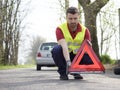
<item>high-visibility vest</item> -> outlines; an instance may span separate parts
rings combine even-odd
[[[84,39],[86,27],[82,25],[79,23],[81,27],[81,32],[78,32],[75,38],[73,39],[68,29],[67,23],[64,23],[59,26],[59,27],[62,31],[65,39],[67,43],[69,52],[72,52],[72,50],[74,54],[76,54],[80,47]]]

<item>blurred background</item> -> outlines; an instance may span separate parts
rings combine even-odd
[[[119,27],[120,27],[119,21],[120,21],[119,17],[120,17],[119,11],[120,5],[119,6],[120,1],[118,0],[1,0],[0,3],[0,64],[8,65],[29,64],[35,64],[36,54],[38,48],[41,43],[46,42],[56,42],[56,40],[55,31],[57,26],[66,20],[65,17],[65,12],[68,7],[73,6],[77,7],[79,9],[80,13],[80,22],[85,25],[89,29],[92,34],[92,40],[93,48],[95,52],[104,64],[105,63],[116,63],[114,62],[120,59],[119,53],[120,55],[120,31]],[[89,21],[91,17],[92,21],[90,23]],[[94,28],[90,27],[94,25]],[[99,6],[94,6],[97,5]],[[90,12],[85,12],[88,11]],[[92,16],[91,14],[92,11]]]

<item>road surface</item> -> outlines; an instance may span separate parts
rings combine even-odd
[[[74,81],[73,76],[69,75],[70,80],[67,81],[59,80],[59,76],[56,70],[57,69],[53,67],[49,68],[44,67],[43,66],[42,71],[36,71],[35,68],[23,69],[18,69],[4,70],[0,70],[0,90],[120,90],[120,75],[114,75],[112,70],[106,70],[106,73],[104,74],[80,74],[85,78],[82,80],[75,80]]]

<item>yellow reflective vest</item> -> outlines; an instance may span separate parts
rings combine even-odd
[[[67,23],[64,23],[59,26],[59,27],[62,31],[65,39],[67,43],[69,52],[72,52],[72,50],[74,54],[76,54],[80,47],[83,41],[84,40],[86,27],[82,25],[79,23],[82,29],[80,33],[79,31],[74,39],[73,39],[68,29]]]

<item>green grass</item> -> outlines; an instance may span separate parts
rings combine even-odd
[[[25,65],[0,65],[0,70],[2,70],[13,69],[18,68],[28,68],[35,67],[35,65],[31,64],[27,64]]]

